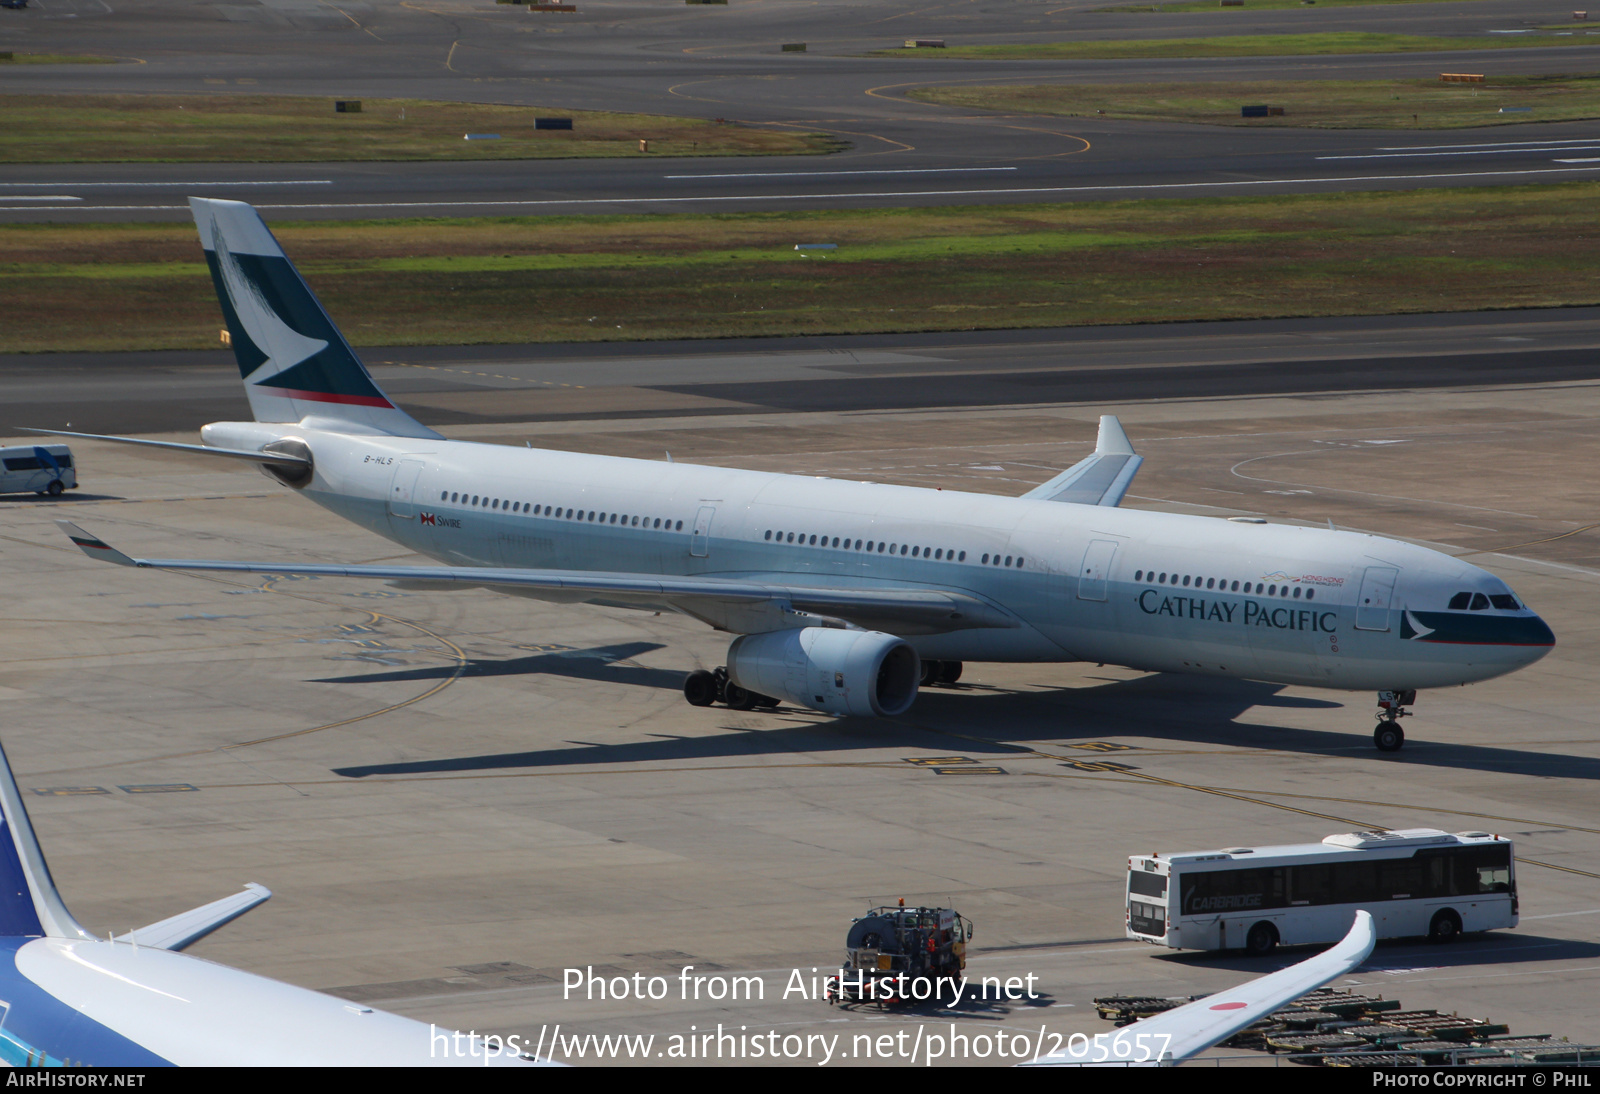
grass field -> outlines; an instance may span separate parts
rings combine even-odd
[[[1251,10],[1280,9],[1310,6],[1305,0],[1243,0],[1243,6],[1222,8],[1216,0],[1187,0],[1186,2],[1129,4],[1090,9],[1094,12],[1143,13],[1183,13],[1216,10],[1224,13]],[[1315,0],[1316,7],[1370,6],[1379,5],[1447,2],[1447,0]]]
[[[0,58],[0,65],[15,64],[25,65],[40,64],[109,64],[116,63],[116,58],[86,55],[34,54],[13,52],[10,56]]]
[[[1600,293],[1593,260],[1600,181],[1551,186],[1005,207],[686,216],[586,217],[281,224],[274,230],[353,343],[376,344],[571,341],[973,329],[1314,315],[1347,315],[1598,304]],[[192,226],[133,225],[0,226],[0,293],[7,302],[0,352],[216,347],[221,320]],[[835,242],[840,249],[823,258],[792,250],[795,242]]]
[[[721,156],[823,153],[840,148],[840,141],[818,134],[757,128],[697,119],[417,100],[365,100],[360,113],[335,113],[333,99],[281,96],[7,95],[4,126],[0,126],[0,162],[279,162],[514,159],[637,156],[649,154]],[[572,117],[573,130],[535,130],[536,116]],[[499,133],[502,139],[465,141],[466,133]],[[649,153],[639,152],[639,140],[649,140]]]
[[[943,49],[889,49],[872,52],[872,56],[900,56],[1001,59],[1118,59],[1232,57],[1456,51],[1551,46],[1600,45],[1600,30],[1578,30],[1568,37],[1551,32],[1467,37],[1434,37],[1364,32],[1335,32],[1289,35],[1239,35],[1198,38],[1052,42],[973,46],[954,45]]]
[[[1096,85],[962,86],[919,88],[907,93],[913,99],[958,107],[1066,116],[1100,115],[1135,120],[1274,127],[1447,129],[1536,121],[1566,121],[1600,117],[1600,75],[1496,76],[1481,84],[1444,83],[1436,79],[1356,81],[1281,81]],[[1283,116],[1242,119],[1239,108],[1247,103],[1285,107]],[[1499,114],[1501,107],[1528,107],[1529,113]]]

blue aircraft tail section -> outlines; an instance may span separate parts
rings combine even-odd
[[[395,406],[381,391],[252,206],[236,201],[190,198],[190,204],[254,417],[261,422],[298,422],[315,417],[322,426],[355,432],[431,438],[439,436]]]
[[[4,751],[0,749],[0,851],[0,936],[11,937],[44,936],[62,938],[88,938],[92,937],[71,917],[60,897],[44,859]]]

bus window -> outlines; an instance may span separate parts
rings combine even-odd
[[[1133,894],[1158,897],[1165,897],[1167,890],[1167,877],[1158,874],[1134,870],[1129,873],[1129,891]]]
[[[1184,873],[1181,888],[1183,899],[1182,914],[1190,914],[1284,907],[1288,904],[1285,888],[1286,872],[1284,868],[1255,869]]]
[[[1324,905],[1338,902],[1333,890],[1333,867],[1329,865],[1304,865],[1290,867],[1290,903],[1297,905]]]

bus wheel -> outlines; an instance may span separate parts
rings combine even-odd
[[[59,497],[63,491],[63,486],[60,480],[53,480],[47,487],[45,492],[51,497]]]
[[[1395,752],[1400,751],[1404,744],[1404,732],[1396,722],[1383,721],[1375,727],[1373,738],[1375,746],[1378,750],[1386,752]]]
[[[1274,948],[1278,941],[1275,929],[1268,923],[1259,923],[1251,928],[1246,939],[1246,951],[1252,955],[1261,956],[1269,954]]]
[[[1442,944],[1451,942],[1458,938],[1462,930],[1460,922],[1455,912],[1447,909],[1441,911],[1434,916],[1430,924],[1429,933],[1429,941],[1438,944]]]

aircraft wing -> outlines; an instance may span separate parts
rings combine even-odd
[[[1120,504],[1144,459],[1134,451],[1116,415],[1101,415],[1095,452],[1048,481],[1024,494],[1022,498],[1115,507]]]
[[[793,582],[788,575],[744,577],[708,577],[481,567],[340,565],[183,559],[137,559],[126,555],[71,522],[59,519],[57,523],[88,557],[125,566],[173,570],[316,576],[382,580],[401,588],[442,589],[483,587],[556,602],[587,602],[646,609],[680,611],[698,618],[718,618],[731,609],[772,605],[900,634],[930,634],[969,629],[1015,628],[1021,625],[1014,617],[982,599],[959,591],[925,587],[810,586]]]
[[[151,948],[180,951],[268,900],[272,894],[265,887],[255,883],[247,883],[243,891],[117,937],[114,941],[131,943]]]
[[[1284,969],[1131,1024],[1104,1037],[1113,1044],[1106,1048],[1106,1059],[1093,1059],[1102,1054],[1091,1045],[1082,1057],[1075,1058],[1066,1050],[1043,1056],[1025,1066],[1172,1066],[1184,1061],[1228,1038],[1296,999],[1359,967],[1371,953],[1377,937],[1370,913],[1357,910],[1354,923],[1343,940],[1322,953]],[[1118,1040],[1128,1046],[1120,1056],[1116,1051]],[[1138,1059],[1145,1047],[1150,1050],[1143,1060]]]

